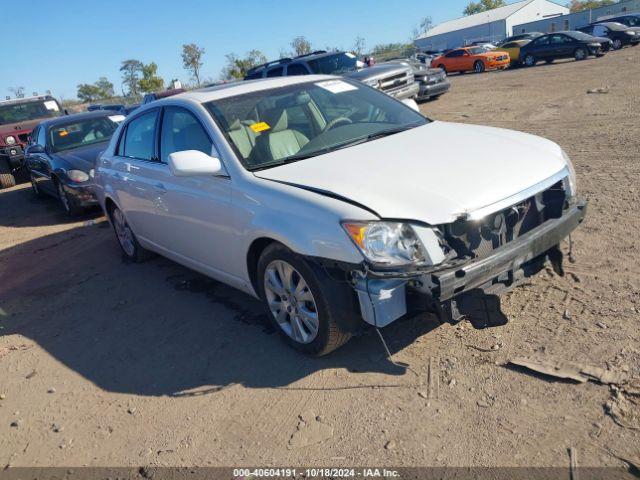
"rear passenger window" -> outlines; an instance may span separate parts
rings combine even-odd
[[[162,122],[160,148],[162,161],[166,163],[170,154],[181,151],[190,150],[198,150],[211,156],[212,150],[212,143],[208,135],[200,123],[192,113],[183,108],[177,107],[166,107],[164,111]]]
[[[276,67],[278,68],[274,68],[268,71],[266,76],[269,77],[279,77],[283,75],[283,67]]]
[[[155,126],[158,113],[158,110],[154,110],[137,117],[128,124],[123,144],[120,153],[122,156],[145,160],[155,160],[155,154],[154,142],[155,132]]]
[[[287,70],[287,76],[292,76],[305,75],[309,74],[309,73],[307,69],[304,65],[297,63],[299,64],[292,64],[288,65]]]

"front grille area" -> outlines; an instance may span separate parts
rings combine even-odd
[[[443,235],[449,246],[455,250],[459,257],[480,258],[488,256],[496,249],[516,239],[520,236],[536,228],[546,221],[561,216],[567,200],[563,181],[560,181],[549,188],[527,199],[508,208],[489,215],[480,220],[467,220],[461,219],[443,228]]]
[[[385,91],[391,90],[405,86],[409,83],[409,78],[406,73],[402,73],[380,80],[380,90]]]

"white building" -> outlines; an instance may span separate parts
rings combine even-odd
[[[420,50],[425,51],[431,50],[436,51],[460,47],[476,41],[485,41],[496,42],[513,34],[513,26],[557,16],[569,14],[568,8],[548,0],[523,0],[506,6],[445,22],[437,25],[414,41],[415,46]]]
[[[566,15],[544,19],[537,20],[537,21],[514,25],[513,30],[514,34],[530,32],[535,32],[550,33],[563,30],[572,30],[599,21],[605,21],[609,18],[622,15],[634,13],[640,13],[640,0],[628,0],[617,3]]]

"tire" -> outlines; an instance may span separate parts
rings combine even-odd
[[[619,50],[623,48],[623,43],[621,39],[614,39],[613,42],[612,48],[615,50]]]
[[[145,249],[140,245],[135,235],[129,226],[123,213],[117,206],[112,206],[109,210],[108,215],[112,225],[119,245],[125,257],[130,261],[136,263],[141,263],[153,257],[153,253]]]
[[[445,74],[448,73],[445,65],[443,64],[441,64],[437,67],[440,68]]]
[[[352,335],[339,327],[337,320],[340,314],[335,302],[328,302],[335,297],[328,294],[337,287],[327,282],[336,282],[319,274],[301,257],[279,243],[274,243],[267,247],[259,258],[257,269],[258,274],[257,281],[259,293],[271,321],[288,345],[305,354],[315,356],[325,355],[344,345]],[[350,288],[346,284],[338,288]]]
[[[531,54],[527,54],[524,58],[523,61],[523,65],[527,67],[534,67],[537,62],[536,58],[532,55]]]
[[[484,62],[480,61],[482,60],[477,60],[474,64],[474,71],[477,73],[483,73],[486,69]]]
[[[55,178],[54,182],[59,200],[66,214],[72,217],[77,216],[82,213],[82,209],[77,206],[73,198],[69,197],[64,188],[63,183],[56,179]]]
[[[588,53],[586,49],[582,48],[577,48],[574,54],[574,56],[576,61],[580,61],[584,60],[588,58]]]
[[[12,169],[11,169],[7,160],[3,158],[4,159],[0,159],[0,189],[10,188],[16,186],[16,181],[15,177],[12,173]]]
[[[32,173],[29,173],[29,177],[32,189],[33,194],[37,197],[39,198],[43,198],[45,196],[44,195],[38,186],[36,181]]]

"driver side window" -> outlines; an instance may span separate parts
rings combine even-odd
[[[46,147],[46,128],[42,127],[38,129],[36,141],[35,139],[36,144]]]
[[[211,155],[212,153],[213,144],[204,128],[192,113],[183,108],[177,107],[166,107],[163,114],[162,121],[160,145],[160,158],[163,163],[167,163],[169,155],[178,151],[195,150]]]

